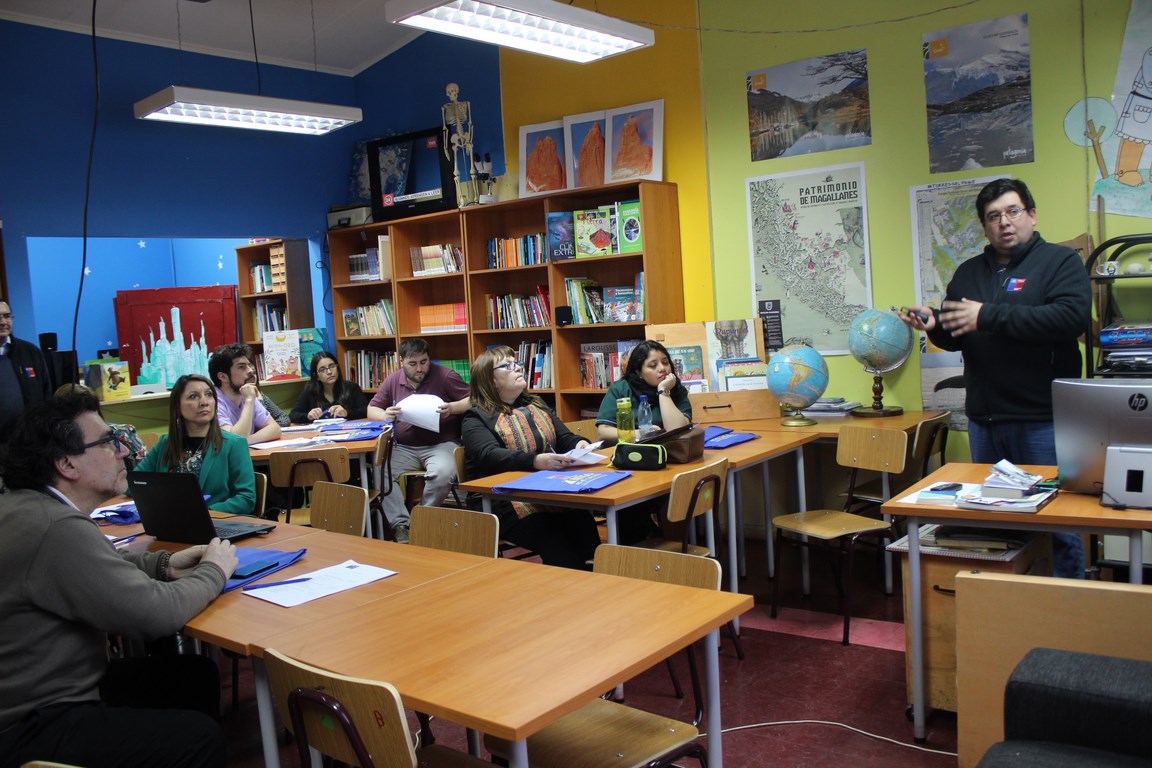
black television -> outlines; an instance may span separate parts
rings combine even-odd
[[[376,140],[368,143],[369,180],[372,197],[373,222],[383,222],[415,215],[457,208],[456,192],[451,158],[444,153],[442,128],[436,127]]]

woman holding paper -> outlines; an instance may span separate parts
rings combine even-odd
[[[170,392],[169,430],[135,469],[146,472],[180,472],[196,474],[210,509],[233,514],[252,514],[255,507],[255,477],[245,437],[222,431],[217,421],[215,389],[206,377],[195,374],[180,376]]]
[[[575,448],[587,446],[587,441],[571,432],[538,396],[527,394],[523,366],[509,346],[484,351],[471,366],[471,407],[463,416],[461,427],[466,456],[467,477],[482,477],[508,471],[559,470],[569,468],[574,462],[565,453]],[[584,510],[560,509],[522,502],[494,501],[492,511],[500,518],[500,538],[537,552],[545,564],[586,570],[600,539],[590,512]],[[469,505],[480,509],[480,496],[470,493]]]
[[[614,441],[618,439],[616,420],[617,401],[622,398],[631,398],[633,414],[638,412],[640,397],[646,394],[651,409],[653,426],[667,431],[688,425],[693,417],[687,391],[676,375],[667,349],[657,341],[642,341],[632,349],[626,363],[623,377],[612,383],[605,395],[599,410],[596,421],[599,436],[605,440]]]
[[[359,387],[344,379],[336,358],[330,353],[322,350],[313,356],[310,365],[310,382],[302,392],[289,417],[291,422],[297,424],[307,424],[321,418],[344,418],[350,420],[364,419],[366,415],[368,404],[367,398]]]

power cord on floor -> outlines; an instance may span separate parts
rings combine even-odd
[[[868,732],[858,728],[840,722],[806,719],[769,722],[730,727],[722,729],[722,733],[730,733],[738,731],[775,726],[810,724],[825,725],[840,727],[871,738],[904,747],[927,753],[956,757],[958,753],[944,750],[938,750],[900,741]],[[698,738],[704,738],[707,734],[702,732]]]

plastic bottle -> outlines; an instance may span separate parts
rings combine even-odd
[[[621,442],[633,442],[635,439],[635,425],[634,414],[632,410],[630,398],[626,397],[617,400],[617,418],[618,440]]]
[[[648,435],[653,429],[653,422],[651,408],[647,395],[641,395],[636,415],[636,433],[637,439],[642,439]]]

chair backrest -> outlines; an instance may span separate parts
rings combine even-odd
[[[606,544],[601,544],[594,553],[593,572],[718,591],[721,587],[721,568],[718,560],[662,550]]]
[[[704,514],[711,508],[714,512],[714,516],[719,513],[719,507],[724,491],[728,465],[727,458],[722,458],[714,462],[694,469],[681,472],[674,476],[669,497],[668,518],[671,522],[678,522]]]
[[[310,526],[332,532],[360,536],[365,532],[367,508],[367,493],[362,487],[339,483],[319,481],[313,484],[310,519]]]
[[[380,490],[380,496],[386,496],[393,491],[393,480],[391,470],[391,457],[394,444],[394,428],[390,425],[379,436],[373,455],[373,464],[376,469],[376,476],[377,486]]]
[[[311,765],[308,750],[309,746],[341,762],[366,768],[415,768],[417,761],[399,693],[388,683],[348,677],[328,672],[290,658],[272,649],[266,649],[263,656],[274,701],[280,712],[288,714],[286,725],[298,741],[301,765]],[[357,754],[356,742],[361,745],[361,754]]]
[[[466,474],[465,470],[466,462],[465,446],[461,445],[454,448],[454,458],[457,476],[457,483],[461,483],[466,481]]]
[[[839,432],[837,451],[837,462],[842,466],[857,469],[864,469],[895,474],[902,473],[907,462],[908,436],[904,431],[864,425],[844,425]]]
[[[272,484],[278,487],[309,487],[316,482],[322,480],[340,483],[347,481],[350,476],[350,466],[347,446],[326,446],[318,448],[272,452],[269,458]]]
[[[947,461],[945,456],[951,412],[945,411],[938,415],[921,421],[917,426],[914,434],[910,458],[911,467],[905,467],[906,474],[909,469],[919,473],[915,480],[923,479],[933,469],[934,457],[938,457],[938,465],[942,466]]]
[[[594,442],[600,439],[596,423],[596,419],[584,419],[573,421],[565,422],[565,426],[572,432],[589,441]]]
[[[254,472],[255,486],[255,506],[253,514],[258,517],[263,517],[265,510],[265,504],[267,493],[268,478],[264,473],[258,472]]]
[[[693,421],[702,424],[728,423],[741,420],[776,418],[780,417],[780,406],[778,401],[769,389],[748,390],[700,393],[689,393],[689,400],[692,407]]]
[[[137,435],[146,448],[150,450],[157,445],[161,436],[160,434],[153,432],[139,432],[138,430]]]
[[[495,558],[498,554],[498,537],[499,529],[498,518],[492,514],[465,509],[417,505],[411,510],[409,537],[412,545]]]

